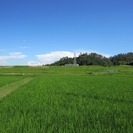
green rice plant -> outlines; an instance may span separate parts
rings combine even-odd
[[[45,66],[34,67],[26,66],[14,66],[12,67],[0,67],[0,75],[8,75],[23,76],[36,75],[34,76],[43,75],[109,75],[124,76],[128,76],[133,77],[133,70],[131,66],[118,66],[112,67],[114,66],[109,67],[97,66],[86,66],[74,67],[58,66],[49,66],[51,67]]]
[[[2,87],[3,86],[11,83],[22,79],[25,77],[21,76],[0,76],[0,87]]]
[[[22,79],[18,81],[8,84],[2,87],[0,87],[0,100],[14,91],[18,88],[22,86],[27,83],[33,79],[32,77],[28,77],[23,79]]]
[[[105,132],[110,133],[133,133],[133,85],[132,78],[128,77],[126,78],[122,76],[99,75],[46,75],[44,76],[39,76],[34,79],[24,86],[18,89],[0,101],[0,132],[5,133],[15,132],[16,133],[49,133],[53,132],[64,133],[101,133]]]

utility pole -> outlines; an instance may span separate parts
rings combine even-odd
[[[74,59],[73,64],[76,65],[77,64],[76,57],[76,53],[74,53]]]

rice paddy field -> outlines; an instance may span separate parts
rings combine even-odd
[[[93,66],[85,67],[87,66],[77,67],[27,67],[23,67],[15,66],[13,67],[0,67],[0,133],[133,133],[133,67],[129,66],[107,67]]]

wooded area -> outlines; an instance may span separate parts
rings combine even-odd
[[[87,65],[85,66],[92,65],[100,65],[105,66],[120,65],[133,65],[133,53],[131,52],[127,53],[122,53],[108,58],[102,55],[95,53],[89,53],[91,54],[86,53],[82,53],[77,57],[76,58],[77,62],[80,66]],[[51,64],[48,65],[52,66],[61,66],[67,64],[73,64],[74,58],[66,57],[61,58],[60,60],[55,62]]]

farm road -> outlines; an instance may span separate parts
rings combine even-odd
[[[16,82],[11,83],[2,87],[0,87],[0,100],[4,97],[8,95],[12,92],[16,90],[18,88],[24,85],[33,79],[34,78],[28,77],[30,78],[27,78],[20,80]]]

